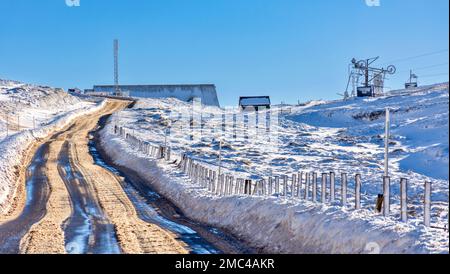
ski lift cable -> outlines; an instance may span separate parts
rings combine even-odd
[[[424,78],[431,77],[440,76],[447,75],[448,77],[449,73],[448,72],[446,73],[442,73],[427,75],[421,75],[420,78]]]
[[[444,63],[433,65],[426,66],[422,67],[414,68],[411,69],[412,71],[427,70],[439,67],[450,64],[447,62],[445,63]],[[411,70],[409,69],[407,70],[402,70],[397,73],[400,73],[408,72]]]
[[[399,59],[391,61],[381,64],[382,65],[386,65],[390,63],[396,63],[403,62],[407,61],[424,57],[435,55],[442,53],[447,52],[450,50],[448,49],[444,49],[442,50],[436,51],[422,54],[420,55],[413,56]]]

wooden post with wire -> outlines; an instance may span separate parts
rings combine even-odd
[[[431,182],[426,181],[425,184],[424,191],[425,189],[424,198],[424,224],[426,227],[430,227],[431,223],[431,195],[432,187]]]
[[[361,209],[361,176],[360,174],[356,174],[355,179],[355,209],[357,210]]]
[[[342,173],[341,176],[341,204],[342,206],[346,206],[347,204],[347,175],[346,173]]]
[[[402,178],[400,182],[400,190],[401,208],[401,221],[403,222],[407,222],[407,190],[408,180],[403,178]]]
[[[334,172],[330,172],[330,195],[329,199],[330,203],[334,203],[335,201],[335,174]]]

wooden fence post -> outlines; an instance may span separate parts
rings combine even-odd
[[[305,200],[309,200],[310,183],[310,179],[311,173],[309,172],[306,173],[305,190],[305,196],[304,194]]]
[[[221,174],[220,177],[221,178],[220,189],[221,196],[224,196],[225,192],[225,175],[223,174]]]
[[[235,186],[235,180],[233,176],[230,176],[230,195],[234,195],[235,194],[234,190]]]
[[[329,174],[325,173],[322,173],[322,177],[321,192],[321,203],[326,203],[326,195],[327,191],[326,187],[327,183],[327,175]]]
[[[408,180],[403,178],[402,178],[400,182],[400,189],[401,207],[401,221],[403,222],[407,222],[407,190]]]
[[[357,210],[361,209],[361,176],[360,174],[356,174],[355,179],[355,209]]]
[[[425,182],[424,204],[424,224],[425,226],[430,227],[431,223],[431,195],[432,187],[431,182]]]
[[[330,172],[330,200],[329,198],[330,202],[330,203],[334,203],[335,201],[335,174],[334,172]]]
[[[217,194],[216,191],[216,183],[217,175],[216,171],[213,171],[212,184],[211,189],[212,187],[211,191],[216,194]]]
[[[229,187],[229,175],[225,175],[225,179],[224,184],[225,182],[224,194],[227,195],[228,195]]]
[[[262,179],[262,195],[265,196],[266,196],[266,180],[264,179]]]
[[[390,215],[390,177],[388,176],[384,176],[383,181],[383,193],[384,201],[383,199],[384,209],[384,216],[386,216],[386,217]]]
[[[227,175],[223,174],[222,175],[222,195],[225,196],[226,196],[227,180]]]
[[[296,192],[297,180],[297,174],[295,173],[293,173],[292,176],[291,192],[291,197],[292,197],[296,196]]]
[[[315,172],[313,172],[312,191],[312,201],[315,202],[317,201],[317,173]]]
[[[341,176],[341,202],[342,206],[346,206],[347,202],[347,175],[346,173],[342,173]]]
[[[297,178],[297,191],[296,196],[301,199],[301,192],[302,184],[303,176],[303,172],[299,172]]]
[[[275,179],[275,189],[276,195],[280,195],[280,180],[279,176],[276,176]]]
[[[287,198],[288,190],[288,177],[289,176],[285,175],[283,177],[283,194],[285,199]]]
[[[270,196],[272,196],[273,192],[273,178],[271,177],[269,177],[268,184],[269,184],[268,187],[269,188],[268,191]]]

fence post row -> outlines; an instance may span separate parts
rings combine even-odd
[[[291,178],[287,175],[282,175],[282,189],[280,189],[280,176],[268,177],[268,180],[264,179],[253,181],[248,179],[236,178],[230,175],[220,174],[196,162],[185,153],[183,153],[177,167],[183,171],[195,183],[211,192],[221,196],[241,194],[263,196],[276,194],[277,196],[294,197],[307,200],[311,197],[313,202],[317,202],[318,186],[317,172],[303,172],[293,173]],[[114,125],[113,130],[114,134],[123,138],[139,151],[153,157],[170,161],[171,159],[171,147],[167,146],[155,146],[145,141],[141,140],[132,134],[127,133],[123,127]],[[334,203],[336,199],[336,175],[333,171],[329,173],[322,173],[320,193],[320,199],[321,203],[329,202]],[[408,218],[407,206],[408,200],[408,180],[401,177],[400,184],[400,217],[402,222],[407,222]],[[432,191],[431,182],[425,182],[424,189],[424,225],[429,227],[431,224],[431,193]],[[382,204],[383,216],[390,216],[390,188],[391,180],[389,176],[383,176],[383,195]],[[361,191],[362,185],[361,174],[355,174],[355,209],[361,209]],[[341,173],[341,206],[347,206],[347,191],[348,185],[346,173]],[[305,180],[304,194],[302,195],[303,176]],[[327,178],[329,175],[329,192],[327,189]]]

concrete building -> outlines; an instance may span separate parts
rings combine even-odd
[[[202,104],[212,106],[220,106],[215,85],[211,84],[200,84],[198,85],[120,85],[120,90],[131,97],[140,98],[175,98],[187,102],[191,102],[195,98],[201,99]],[[115,92],[115,85],[97,85],[92,90],[88,90],[94,94],[111,95]]]

